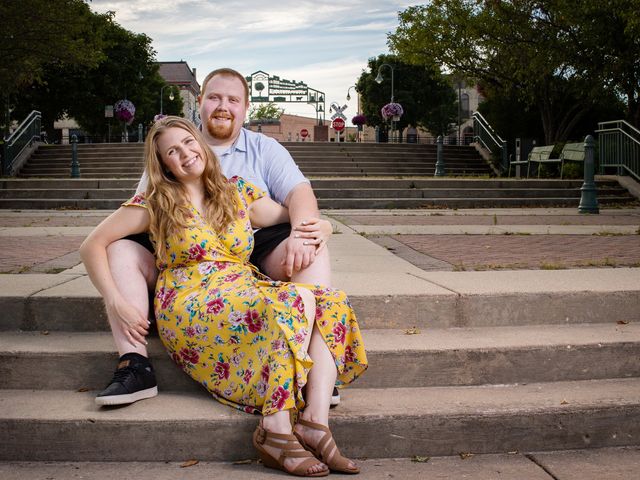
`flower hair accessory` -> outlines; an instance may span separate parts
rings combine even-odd
[[[382,107],[381,112],[382,117],[387,121],[390,117],[397,121],[397,119],[393,117],[400,117],[404,112],[403,107],[398,103],[388,103]]]

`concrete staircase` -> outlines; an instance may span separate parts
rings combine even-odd
[[[296,162],[307,176],[430,176],[435,174],[436,145],[401,144],[349,143],[340,144],[324,143],[285,142],[283,144],[290,152]],[[143,167],[143,144],[135,143],[126,144],[78,144],[78,157],[82,178],[112,178],[139,177]],[[21,170],[19,176],[25,178],[68,178],[70,174],[71,146],[46,145],[40,147]],[[492,171],[472,146],[448,146],[443,150],[448,175],[489,175]]]
[[[388,265],[390,254],[357,235],[336,235],[335,252],[353,251],[359,271],[351,275],[338,271],[336,284],[346,289],[359,316],[369,354],[370,369],[357,384],[343,392],[343,402],[330,415],[334,433],[347,456],[377,458],[570,449],[640,444],[640,350],[639,269],[609,269],[574,271],[461,272],[424,272],[397,259]],[[191,457],[204,461],[231,461],[255,457],[249,437],[258,419],[219,404],[173,365],[156,337],[150,339],[150,350],[158,375],[160,396],[123,408],[97,408],[93,402],[94,391],[103,387],[117,361],[99,297],[86,278],[77,271],[54,275],[15,275],[4,279],[0,304],[0,461],[182,461]],[[364,260],[375,257],[376,269]]]
[[[399,208],[425,208],[432,207],[465,208],[561,206],[577,207],[580,200],[582,182],[577,180],[548,180],[417,178],[371,178],[336,177],[332,178],[312,178],[312,184],[322,209]],[[115,209],[133,194],[138,177],[134,178],[66,179],[0,179],[0,208],[23,209],[52,209],[57,208],[80,209]],[[637,200],[614,180],[598,180],[598,202],[604,205],[633,203]]]

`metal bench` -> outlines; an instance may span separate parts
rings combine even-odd
[[[562,159],[558,158],[556,159],[550,158],[554,148],[554,145],[548,145],[546,146],[534,147],[529,154],[528,159],[528,163],[538,163],[538,173],[537,177],[540,178],[540,172],[542,164],[549,163],[562,163]],[[529,169],[527,166],[527,178],[529,178]]]
[[[579,162],[584,162],[585,158],[585,151],[584,142],[577,143],[566,143],[561,153],[561,168],[560,177],[562,180],[563,172],[564,162],[568,161]]]

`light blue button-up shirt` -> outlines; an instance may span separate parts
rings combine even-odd
[[[277,141],[271,137],[242,128],[236,141],[227,149],[217,154],[223,173],[228,177],[239,176],[268,192],[270,197],[282,204],[289,193],[300,183],[310,183],[302,173],[287,150]],[[136,190],[136,194],[145,192],[148,181],[146,170],[142,176]]]

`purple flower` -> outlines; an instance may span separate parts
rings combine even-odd
[[[115,103],[114,108],[115,115],[117,119],[126,123],[127,124],[131,124],[134,118],[136,109],[134,105],[131,101],[124,99],[125,100],[120,100]]]
[[[397,103],[390,103],[382,106],[381,113],[382,117],[386,120],[395,116],[401,116],[404,112],[404,111],[401,105]]]
[[[367,120],[365,115],[361,114],[360,114],[353,116],[352,120],[351,120],[354,125],[363,125],[365,124]]]

